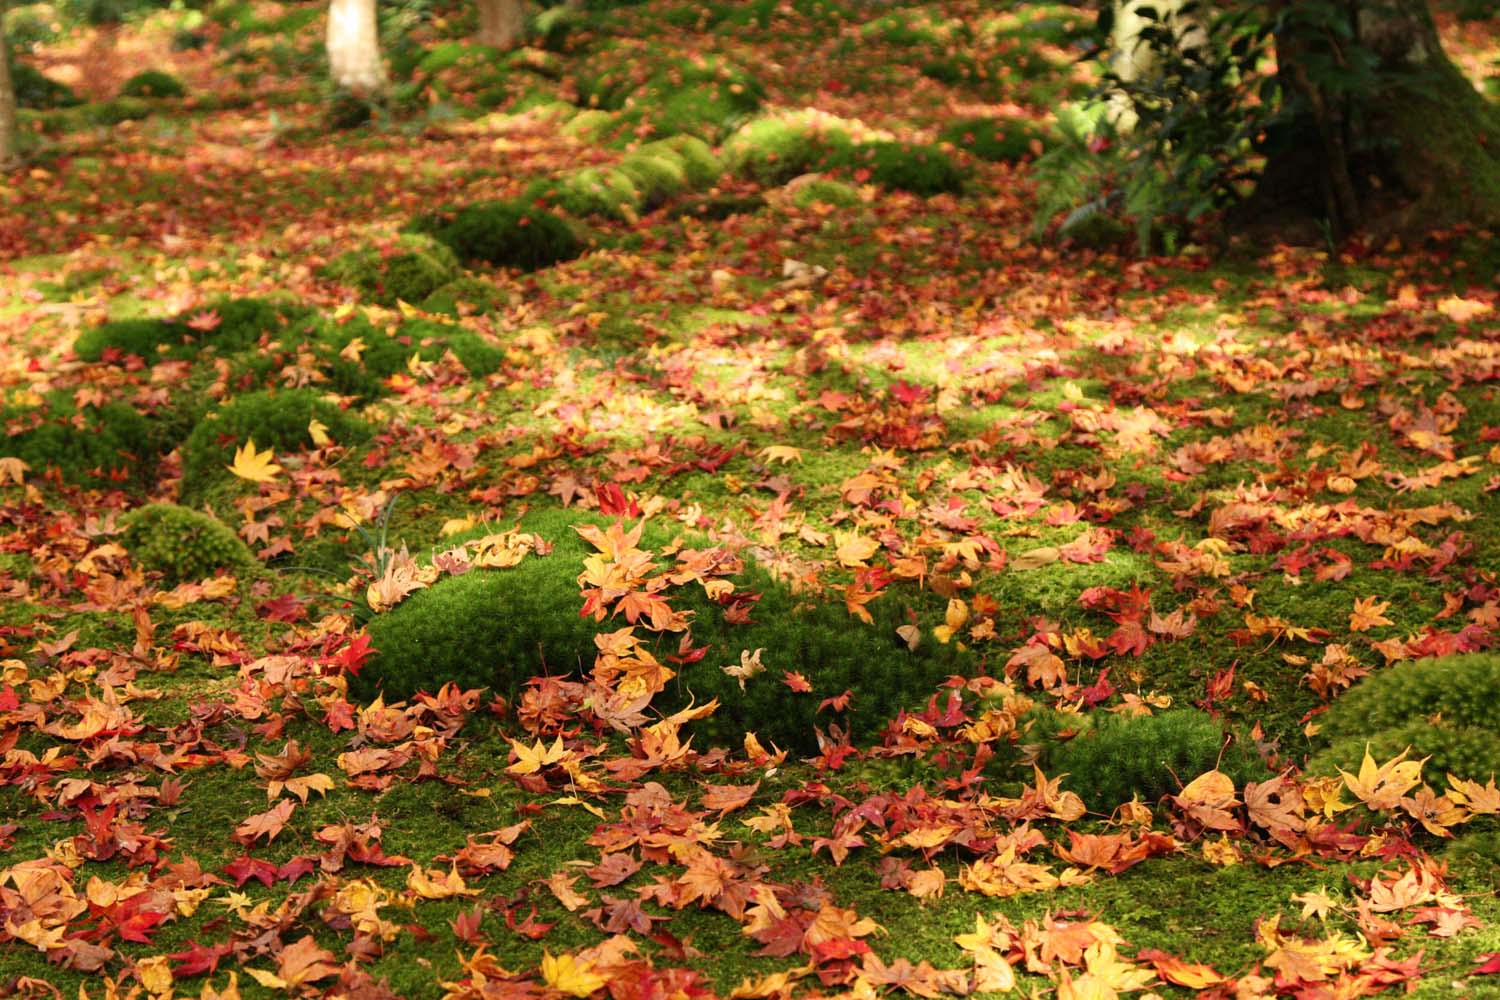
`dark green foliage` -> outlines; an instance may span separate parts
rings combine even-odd
[[[1347,736],[1358,736],[1440,715],[1447,725],[1486,728],[1500,732],[1500,653],[1476,653],[1400,663],[1368,676],[1338,698],[1320,718],[1319,738],[1328,743]]]
[[[154,361],[162,350],[180,347],[187,339],[191,331],[186,326],[173,320],[138,319],[107,322],[84,331],[75,342],[74,350],[80,359],[89,362],[98,362],[106,357],[119,358],[132,355],[141,357],[149,362]]]
[[[759,568],[750,565],[735,581],[737,593],[759,592],[747,625],[726,624],[724,610],[694,584],[668,591],[672,606],[693,612],[693,645],[709,647],[702,661],[678,667],[680,673],[652,703],[663,712],[718,697],[723,708],[693,728],[705,740],[738,741],[748,729],[784,747],[809,752],[817,747],[812,727],[842,720],[836,712],[817,713],[819,700],[853,690],[846,722],[855,740],[871,741],[900,708],[922,707],[946,677],[972,669],[954,648],[925,639],[915,654],[905,648],[893,630],[907,619],[896,601],[887,599],[870,606],[878,624],[863,626],[835,599],[801,600]],[[468,687],[484,685],[511,697],[534,675],[586,673],[595,659],[594,635],[626,627],[623,618],[599,623],[578,616],[582,603],[577,579],[592,549],[571,528],[581,521],[607,525],[607,519],[565,511],[546,511],[532,515],[521,524],[555,544],[549,557],[530,555],[510,570],[479,570],[443,579],[371,621],[368,629],[378,654],[354,684],[362,696],[382,688],[390,699],[453,681]],[[744,690],[720,668],[741,663],[741,652],[763,649],[764,672],[750,678]],[[648,524],[641,546],[657,551],[675,534],[669,527]],[[815,693],[795,694],[782,682],[784,671],[802,672]],[[658,639],[653,652],[661,661],[677,652],[677,635]]]
[[[120,96],[111,100],[84,106],[79,109],[80,117],[85,124],[102,127],[114,126],[126,121],[139,120],[148,117],[152,112],[151,104],[143,99],[126,96]]]
[[[141,490],[150,482],[161,442],[147,418],[125,403],[108,403],[101,407],[76,407],[66,393],[53,393],[41,407],[0,411],[0,456],[18,457],[39,474],[56,467],[66,482],[85,486]]]
[[[1036,156],[1038,146],[1044,147],[1050,136],[1050,131],[1038,123],[1022,118],[971,118],[954,121],[944,128],[940,135],[941,140],[982,159],[995,162],[1016,163]]]
[[[121,522],[125,530],[120,540],[140,568],[162,573],[167,584],[195,581],[215,574],[217,570],[242,571],[257,565],[249,549],[229,527],[207,514],[174,504],[151,504],[128,513]]]
[[[1265,780],[1271,773],[1246,740],[1235,736],[1232,740],[1218,721],[1196,709],[1174,709],[1158,714],[1128,718],[1102,711],[1088,718],[1093,722],[1077,735],[1044,751],[1047,762],[1043,769],[1051,776],[1068,773],[1063,785],[1079,794],[1093,811],[1107,813],[1136,796],[1149,803],[1177,791],[1193,778],[1216,767],[1240,785],[1249,780]]]
[[[765,185],[782,184],[801,174],[816,171],[850,149],[851,141],[847,133],[831,125],[827,126],[805,115],[785,115],[757,119],[748,123],[733,134],[723,147],[724,159],[731,170],[744,174]]]
[[[180,80],[171,74],[160,70],[147,70],[132,76],[121,86],[120,95],[144,98],[177,98],[185,96],[186,90]]]
[[[465,263],[479,263],[533,270],[576,257],[583,251],[583,244],[565,220],[555,214],[518,201],[494,201],[478,203],[454,210],[442,211],[415,220],[410,227],[412,231],[429,235],[447,246]]]
[[[375,116],[378,106],[371,99],[341,90],[332,95],[325,110],[324,119],[327,128],[332,131],[344,131],[362,127],[370,122]]]
[[[1374,729],[1365,734],[1342,737],[1309,758],[1305,771],[1315,775],[1334,775],[1341,769],[1353,775],[1359,771],[1367,749],[1376,763],[1383,764],[1409,749],[1408,759],[1430,758],[1423,767],[1423,777],[1427,784],[1440,791],[1447,789],[1446,775],[1484,782],[1493,776],[1500,776],[1500,736],[1494,730],[1442,720],[1436,722],[1419,719],[1386,728]]]
[[[420,303],[438,289],[461,276],[462,270],[452,250],[436,240],[416,234],[403,234],[394,246],[351,251],[332,260],[323,269],[323,276],[358,288],[370,302],[392,307],[398,300],[413,304]]]
[[[227,470],[236,449],[253,439],[258,449],[272,448],[279,453],[298,451],[313,445],[308,426],[315,417],[325,426],[330,437],[339,444],[355,443],[367,437],[370,429],[361,421],[310,389],[256,391],[239,396],[207,414],[197,425],[182,446],[182,496],[185,502],[195,502],[212,481],[228,474]]]
[[[238,352],[254,346],[265,336],[276,334],[290,322],[307,314],[307,307],[255,298],[219,300],[169,320],[134,319],[109,322],[85,331],[74,344],[75,353],[84,361],[96,362],[109,357],[136,355],[151,363],[162,356],[172,358],[195,357],[203,348],[211,345],[220,352]],[[215,313],[219,322],[210,328],[195,329],[187,324],[195,315]]]
[[[850,170],[868,172],[869,180],[883,187],[907,191],[922,196],[961,191],[965,179],[964,174],[940,148],[930,146],[889,141],[860,143],[842,152],[837,159],[838,164]]]
[[[12,60],[11,66],[13,86],[18,107],[39,110],[76,106],[82,101],[71,88],[48,77],[34,66],[28,63]]]

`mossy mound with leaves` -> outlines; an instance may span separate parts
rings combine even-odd
[[[1423,771],[1427,782],[1438,788],[1446,787],[1446,773],[1481,782],[1500,773],[1500,653],[1473,653],[1401,663],[1367,677],[1336,699],[1319,719],[1319,748],[1308,760],[1307,771],[1326,776],[1341,770],[1357,773],[1367,749],[1379,764],[1409,749],[1411,759],[1430,758]]]
[[[164,441],[158,429],[131,406],[116,401],[99,406],[78,407],[66,393],[53,393],[39,406],[0,410],[0,457],[17,457],[30,466],[36,476],[55,468],[65,482],[80,486],[140,491],[151,482]]]
[[[1037,718],[1033,734],[1042,741],[1043,769],[1050,777],[1064,774],[1063,787],[1078,793],[1092,811],[1107,813],[1136,796],[1148,804],[1175,792],[1200,774],[1218,768],[1241,786],[1247,781],[1265,780],[1271,773],[1246,737],[1230,731],[1206,713],[1196,709],[1174,709],[1147,716],[1123,716],[1103,711],[1076,718],[1044,710]],[[1060,729],[1076,727],[1078,731],[1066,740],[1056,738]]]
[[[581,70],[574,80],[578,105],[587,109],[617,112],[612,122],[598,126],[623,137],[645,134],[662,137],[687,134],[714,142],[761,107],[765,88],[745,69],[718,56],[684,58],[646,45],[621,44],[596,54]]]
[[[836,208],[847,208],[862,204],[863,200],[857,188],[843,182],[827,178],[810,177],[803,182],[788,186],[787,192],[793,204],[799,208],[810,209],[819,206],[828,206]]]
[[[679,135],[641,145],[612,167],[588,167],[534,183],[525,191],[524,200],[545,202],[576,218],[605,217],[628,221],[684,190],[697,190],[712,186],[724,172],[723,163],[706,143],[693,136]]]
[[[353,320],[339,325],[320,321],[307,346],[320,359],[334,389],[342,394],[369,400],[386,394],[391,376],[407,371],[414,356],[424,362],[435,362],[450,352],[475,378],[482,378],[498,370],[504,361],[504,350],[489,343],[477,334],[460,326],[431,320],[418,319],[408,321],[390,331],[363,320]]]
[[[258,565],[249,548],[227,525],[204,513],[174,504],[152,504],[130,512],[121,520],[125,530],[120,540],[136,564],[143,569],[161,573],[168,585],[198,580],[215,575],[220,569],[238,573]]]
[[[854,145],[850,134],[837,123],[818,116],[802,113],[790,113],[759,118],[749,122],[735,132],[724,144],[722,154],[728,168],[768,186],[782,184],[800,175],[822,169]]]
[[[576,257],[583,252],[584,245],[567,221],[552,213],[520,201],[492,201],[441,211],[418,218],[409,227],[410,231],[430,236],[447,247],[465,264],[483,264],[533,270]]]
[[[239,352],[257,345],[264,337],[275,338],[294,321],[308,315],[311,311],[305,306],[256,298],[236,298],[218,301],[167,319],[131,319],[107,322],[82,333],[74,343],[74,352],[84,361],[97,362],[108,358],[118,360],[134,355],[150,363],[163,358],[178,359],[195,358],[208,346],[221,353]]]
[[[68,86],[47,76],[33,65],[13,60],[11,65],[13,89],[18,107],[33,110],[47,110],[77,106],[83,102],[80,97]]]
[[[692,643],[708,650],[697,663],[671,665],[679,673],[653,701],[653,710],[666,712],[718,698],[722,706],[711,718],[693,723],[693,731],[712,741],[738,743],[746,730],[800,753],[816,750],[814,725],[844,724],[856,741],[871,741],[901,708],[922,708],[946,677],[974,669],[964,654],[925,635],[914,652],[894,632],[909,620],[899,602],[885,597],[869,605],[877,624],[868,626],[851,617],[837,597],[799,598],[762,568],[749,564],[734,580],[736,594],[759,593],[745,624],[729,623],[724,606],[709,599],[697,583],[673,588],[664,595],[673,608],[693,612]],[[554,544],[550,556],[527,555],[516,567],[446,577],[370,621],[368,629],[376,655],[352,685],[364,697],[382,689],[390,700],[451,681],[465,687],[485,686],[511,698],[536,674],[579,675],[591,669],[597,652],[594,636],[626,627],[623,617],[599,622],[578,616],[582,603],[578,578],[592,549],[572,528],[577,523],[610,524],[611,518],[556,510],[533,514],[520,525]],[[764,671],[749,678],[744,688],[721,668],[741,665],[743,653],[760,649]],[[679,534],[675,527],[648,522],[639,546],[657,552]],[[638,628],[661,663],[678,652],[679,633],[656,636]],[[853,692],[847,713],[818,709],[819,702],[847,691]],[[797,694],[783,681],[787,672],[802,673],[813,690]]]
[[[840,167],[885,188],[907,191],[924,197],[962,191],[966,175],[944,151],[935,146],[889,141],[865,142],[839,151],[833,161]]]
[[[385,248],[370,248],[348,252],[329,262],[322,270],[323,277],[358,288],[369,302],[389,307],[400,301],[415,305],[421,303],[434,293],[461,276],[463,270],[452,248],[430,237],[408,232],[402,234],[392,246]]]
[[[186,89],[180,80],[171,74],[160,70],[146,70],[127,79],[121,87],[120,94],[129,97],[162,99],[183,97],[186,93]]]
[[[233,462],[235,451],[251,440],[260,451],[270,448],[279,453],[299,451],[313,446],[310,424],[316,418],[334,443],[348,445],[367,439],[371,429],[362,421],[312,389],[290,389],[253,392],[241,395],[205,415],[182,445],[182,496],[185,502],[197,502],[211,483],[230,475],[226,468]]]
[[[1018,163],[1038,155],[1054,137],[1053,132],[1043,124],[1020,118],[969,118],[951,122],[940,133],[941,140],[980,159],[993,162]]]

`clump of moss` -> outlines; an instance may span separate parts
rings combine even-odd
[[[860,143],[840,153],[836,162],[847,169],[868,174],[870,180],[883,187],[907,191],[924,197],[944,193],[958,192],[963,188],[965,175],[941,149],[934,146],[888,141]]]
[[[0,412],[0,456],[18,457],[39,474],[55,467],[65,481],[78,485],[102,488],[144,489],[152,477],[161,442],[155,428],[143,415],[124,403],[77,407],[64,392],[51,394],[42,406]]]
[[[390,247],[375,247],[347,252],[329,262],[321,271],[324,277],[358,288],[370,302],[390,307],[400,300],[412,304],[419,303],[440,288],[461,276],[462,269],[453,251],[446,245],[430,237],[412,233],[402,234]]]
[[[107,356],[120,359],[134,355],[153,362],[163,350],[179,347],[187,340],[191,332],[184,324],[169,319],[128,319],[108,322],[84,331],[74,343],[74,351],[80,359],[89,362],[98,362]]]
[[[287,349],[307,350],[317,357],[328,374],[332,388],[343,394],[363,399],[377,398],[388,391],[387,379],[407,370],[413,356],[425,362],[434,362],[450,351],[474,377],[484,377],[499,369],[504,360],[504,350],[485,342],[478,334],[457,325],[430,320],[411,320],[390,331],[362,319],[354,319],[340,324],[318,322],[300,345],[286,344]]]
[[[107,101],[82,106],[77,111],[84,124],[106,127],[117,125],[127,121],[139,120],[150,116],[152,112],[151,104],[143,99],[126,96],[120,96]]]
[[[256,345],[262,337],[279,333],[293,320],[306,316],[310,311],[302,306],[255,298],[238,298],[217,301],[170,319],[136,319],[107,322],[84,332],[75,342],[74,351],[83,361],[96,362],[108,357],[139,356],[151,363],[161,357],[176,358],[195,357],[203,347],[211,345],[221,352],[237,352]],[[194,325],[195,318],[209,319],[209,323]]]
[[[256,560],[247,546],[228,526],[206,514],[178,504],[149,504],[131,512],[122,519],[124,530],[121,541],[137,565],[144,569],[162,573],[168,585],[198,580],[214,575],[218,570],[242,571],[255,566]]]
[[[685,168],[679,159],[670,155],[659,155],[638,151],[624,158],[618,165],[618,170],[629,178],[635,189],[640,193],[642,208],[648,210],[661,204],[687,187],[687,178]]]
[[[951,27],[934,23],[923,12],[893,12],[876,18],[863,24],[858,31],[865,40],[904,47],[935,45],[941,44],[952,35]]]
[[[130,77],[122,86],[119,93],[124,96],[143,98],[177,98],[185,96],[186,90],[181,81],[171,74],[160,70],[147,70]]]
[[[688,217],[702,220],[722,220],[737,215],[755,214],[766,206],[766,198],[758,192],[744,193],[714,193],[682,199],[673,205],[668,211],[675,219]]]
[[[1050,131],[1039,123],[1019,118],[969,118],[952,122],[941,131],[940,139],[985,161],[1015,163],[1034,157],[1046,144],[1051,136]]]
[[[1419,719],[1398,725],[1372,730],[1367,733],[1339,738],[1309,758],[1305,769],[1308,774],[1330,776],[1342,770],[1352,774],[1358,773],[1367,751],[1376,762],[1383,764],[1407,750],[1410,760],[1429,758],[1423,770],[1423,779],[1439,791],[1447,788],[1446,775],[1450,773],[1458,777],[1482,782],[1500,774],[1500,733],[1478,726],[1457,724],[1442,720]]]
[[[1270,772],[1248,741],[1227,732],[1219,722],[1198,709],[1174,709],[1148,716],[1125,717],[1102,712],[1086,717],[1082,731],[1068,740],[1043,749],[1048,774],[1068,773],[1063,785],[1079,794],[1093,811],[1106,813],[1135,796],[1149,802],[1176,791],[1195,777],[1216,767],[1240,784],[1269,777]]]
[[[257,391],[239,396],[205,415],[182,445],[182,496],[185,502],[195,502],[212,482],[226,475],[236,449],[253,439],[258,448],[290,453],[313,446],[309,425],[314,418],[324,425],[330,438],[338,444],[353,444],[368,437],[369,429],[364,423],[311,389]]]
[[[478,203],[421,217],[411,224],[412,231],[428,235],[448,246],[464,263],[479,263],[533,270],[576,257],[583,251],[583,243],[564,219],[548,211],[516,201],[494,201]]]
[[[671,159],[680,165],[688,186],[695,188],[707,188],[716,183],[724,172],[724,165],[708,144],[698,137],[689,135],[677,135],[645,144],[636,150],[636,155],[655,156]]]
[[[484,312],[503,307],[509,300],[505,292],[491,282],[473,275],[464,275],[436,289],[420,303],[421,308],[428,313],[440,313],[456,316],[464,312]]]
[[[792,203],[800,208],[806,209],[818,205],[826,205],[836,207],[851,207],[861,204],[863,200],[857,189],[848,184],[828,178],[814,177],[788,188]]]
[[[47,76],[40,70],[28,63],[13,60],[11,65],[12,79],[17,106],[38,111],[78,106],[82,101],[70,87]]]
[[[525,196],[528,200],[544,201],[577,218],[600,217],[629,220],[635,217],[642,205],[642,197],[628,173],[618,169],[589,167],[570,172],[562,177],[537,182],[527,189]]]
[[[803,114],[788,114],[755,119],[737,130],[725,143],[722,150],[725,162],[730,169],[767,185],[781,184],[799,175],[817,170],[824,166],[836,155],[852,147],[851,135],[836,124]]]
[[[663,712],[718,698],[723,708],[693,728],[706,738],[738,741],[746,730],[799,752],[816,749],[814,726],[842,720],[856,740],[871,740],[900,709],[922,706],[947,676],[971,669],[957,649],[927,640],[913,653],[897,637],[895,627],[907,619],[895,600],[883,599],[869,607],[879,624],[868,627],[851,618],[841,602],[803,601],[758,566],[748,565],[734,580],[736,594],[757,593],[747,624],[731,624],[722,605],[708,598],[701,586],[690,585],[667,592],[672,607],[693,612],[693,645],[708,648],[701,661],[677,666],[678,675],[652,703]],[[582,604],[578,577],[592,549],[572,529],[578,523],[608,524],[608,519],[562,510],[533,513],[522,525],[555,545],[550,556],[529,555],[513,568],[447,577],[372,620],[367,628],[378,654],[354,683],[364,697],[383,689],[388,697],[402,697],[452,680],[464,686],[486,686],[511,697],[534,675],[586,673],[596,658],[595,635],[625,627],[623,619],[598,623],[577,614]],[[722,670],[761,648],[765,671],[748,679],[745,688]],[[817,711],[820,700],[852,691],[846,716]],[[657,551],[673,537],[670,529],[648,525],[641,545]],[[813,693],[795,694],[782,682],[785,671],[801,672],[813,686]],[[653,652],[660,661],[677,652],[677,634],[657,639]]]
[[[1366,677],[1336,700],[1319,720],[1321,739],[1328,742],[1344,737],[1359,737],[1369,733],[1410,724],[1414,720],[1439,717],[1448,725],[1500,730],[1500,653],[1476,653],[1401,663]]]
[[[686,134],[714,140],[761,106],[765,89],[751,73],[721,57],[683,57],[667,54],[648,45],[621,45],[602,51],[584,66],[574,82],[579,106],[589,109],[619,111],[613,126],[626,134],[649,133],[658,136]]]

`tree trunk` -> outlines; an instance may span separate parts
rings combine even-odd
[[[6,4],[4,0],[0,0],[0,169],[12,169],[19,161],[17,141],[16,100],[14,86],[9,64],[9,44],[5,37],[3,28]]]
[[[386,82],[385,70],[380,56],[375,0],[331,0],[327,28],[327,50],[332,81],[339,87],[361,96],[368,96],[383,90]]]
[[[519,42],[524,32],[525,22],[524,0],[477,0],[479,13],[479,27],[477,41],[481,44],[501,49],[510,49]]]
[[[1346,0],[1345,27],[1354,44],[1342,48],[1336,32],[1298,31],[1295,20],[1274,39],[1284,99],[1295,102],[1296,116],[1270,138],[1267,162],[1250,212],[1321,221],[1333,238],[1364,229],[1377,235],[1432,230],[1463,221],[1500,222],[1500,113],[1445,56],[1426,0]],[[1355,47],[1374,61],[1375,92],[1343,95],[1319,78],[1317,66],[1345,65],[1358,56]],[[1277,0],[1282,9],[1292,0]]]

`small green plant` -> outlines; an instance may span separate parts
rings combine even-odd
[[[171,74],[160,70],[147,70],[130,77],[120,88],[120,95],[131,97],[160,99],[167,98],[179,98],[185,96],[186,90],[181,81]]]
[[[1155,715],[1126,717],[1100,711],[1086,717],[1087,725],[1069,740],[1043,748],[1048,775],[1068,773],[1063,785],[1079,794],[1093,811],[1106,813],[1135,796],[1149,802],[1176,791],[1195,777],[1216,767],[1240,784],[1269,777],[1270,772],[1249,743],[1237,734],[1228,733],[1218,721],[1198,709],[1173,709]]]
[[[169,586],[214,575],[218,570],[243,571],[256,567],[257,563],[251,551],[232,529],[207,514],[175,504],[149,504],[132,511],[121,520],[125,530],[120,539],[137,565],[144,569],[161,573]]]
[[[966,176],[941,149],[931,146],[890,141],[878,141],[859,144],[841,152],[834,161],[840,166],[855,172],[856,177],[867,174],[870,181],[887,188],[907,191],[923,197],[961,191]]]
[[[973,669],[956,649],[925,639],[914,653],[897,638],[895,626],[907,620],[899,601],[883,599],[870,606],[878,624],[862,625],[837,601],[800,599],[759,567],[748,565],[734,580],[736,594],[758,593],[745,624],[732,624],[723,605],[709,599],[701,586],[691,584],[667,592],[673,607],[693,611],[692,645],[707,648],[702,660],[677,666],[678,675],[652,704],[663,712],[718,698],[723,708],[693,728],[707,738],[738,740],[747,730],[787,748],[815,750],[814,726],[842,720],[855,739],[872,740],[900,708],[922,707],[946,677]],[[502,570],[476,570],[442,579],[369,622],[369,634],[378,654],[353,685],[363,697],[382,689],[390,699],[453,681],[467,687],[486,686],[511,697],[534,675],[587,673],[596,658],[595,635],[625,627],[624,619],[599,622],[578,616],[582,603],[578,579],[585,557],[594,551],[572,529],[578,523],[607,524],[611,520],[564,510],[532,513],[520,525],[554,544],[550,556],[529,555],[516,566]],[[766,670],[749,678],[744,688],[721,668],[738,665],[760,648]],[[653,638],[642,630],[660,661],[677,654],[678,633]],[[674,537],[670,528],[648,524],[641,545],[657,551]],[[813,693],[796,694],[782,681],[786,671],[801,672],[813,686]],[[847,713],[818,710],[820,700],[847,692],[852,692]]]
[[[1032,158],[1045,149],[1052,137],[1051,130],[1037,122],[1021,118],[969,118],[952,122],[941,131],[940,139],[978,158],[993,162],[1016,163]]]
[[[313,446],[309,425],[316,418],[333,441],[348,445],[367,438],[369,430],[365,423],[310,389],[260,391],[244,394],[207,413],[182,445],[182,497],[186,503],[197,502],[211,483],[229,475],[227,470],[236,449],[253,439],[259,449],[271,448],[278,452],[292,452]]]
[[[348,252],[329,262],[322,271],[324,277],[358,288],[370,302],[390,307],[401,301],[416,305],[440,288],[461,276],[462,269],[452,249],[430,237],[412,233],[402,234],[390,247],[375,247]]]
[[[430,236],[449,247],[462,261],[533,270],[576,257],[584,250],[583,243],[564,219],[545,210],[516,201],[496,201],[478,203],[421,217],[411,224],[410,230]]]

